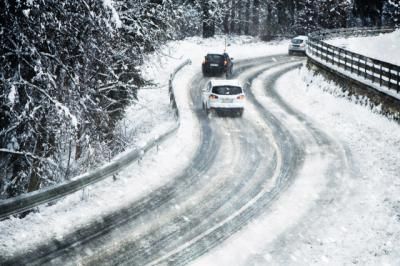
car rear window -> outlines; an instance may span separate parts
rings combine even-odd
[[[222,55],[214,54],[208,54],[207,57],[208,61],[210,61],[212,63],[219,63],[224,61],[224,59]]]
[[[241,87],[233,86],[216,86],[212,88],[212,93],[222,95],[235,95],[240,94],[242,93],[242,89]]]
[[[295,44],[299,44],[303,43],[303,40],[301,39],[292,39],[292,43]]]

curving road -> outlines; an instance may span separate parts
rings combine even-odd
[[[199,73],[192,78],[190,92],[193,109],[201,129],[201,141],[191,164],[171,182],[148,195],[130,206],[72,233],[60,241],[53,241],[3,263],[14,265],[78,264],[89,265],[178,265],[187,264],[220,244],[248,224],[252,219],[269,212],[269,205],[279,203],[279,198],[291,185],[310,156],[317,156],[326,159],[328,165],[323,174],[330,175],[350,171],[348,164],[349,154],[338,144],[328,136],[314,127],[310,120],[298,113],[285,103],[274,90],[276,80],[285,73],[297,68],[305,61],[301,58],[281,55],[242,61],[235,66],[235,77],[243,81],[246,86],[248,102],[243,118],[221,117],[213,115],[206,116],[201,107],[200,93],[207,80]],[[253,81],[261,77],[263,81],[264,95],[253,91]]]

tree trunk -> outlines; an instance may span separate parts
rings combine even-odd
[[[260,1],[258,0],[254,0],[253,3],[253,35],[257,36],[258,35],[259,35],[260,16],[259,7],[260,9]]]
[[[203,12],[203,38],[209,38],[214,36],[215,32],[215,23],[214,19],[210,13],[211,9],[211,6],[209,2],[205,0],[202,6]]]
[[[230,1],[226,3],[227,6],[225,10],[224,9],[225,15],[224,13],[223,28],[224,34],[229,34],[230,32],[230,21],[229,21],[231,9],[232,7],[232,2]]]
[[[250,10],[251,4],[250,0],[246,0],[246,4],[245,19],[246,20],[245,23],[245,27],[244,31],[245,35],[249,35],[250,34],[249,30],[250,18]]]
[[[32,165],[32,169],[30,178],[28,186],[28,192],[32,192],[38,190],[40,186],[40,176],[38,172],[40,167],[40,162],[36,160],[35,160],[33,164]]]
[[[230,29],[231,33],[235,33],[235,21],[236,9],[236,5],[235,0],[231,0],[231,18]]]
[[[239,25],[238,30],[238,34],[241,35],[243,30],[243,24],[242,7],[242,1],[239,1],[238,4],[238,27]]]
[[[81,158],[82,152],[82,139],[81,141],[82,136],[83,128],[81,124],[78,124],[78,127],[76,133],[77,134],[76,139],[75,156],[75,161]]]

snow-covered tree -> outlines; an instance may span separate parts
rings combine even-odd
[[[358,19],[362,22],[360,26],[380,26],[382,23],[382,11],[383,5],[385,1],[383,0],[354,0],[353,10],[355,17],[360,18]]]
[[[4,0],[1,4],[0,32],[1,36],[0,53],[1,92],[0,97],[2,127],[0,131],[0,161],[1,167],[0,194],[6,197],[37,189],[44,185],[64,179],[71,173],[70,168],[71,159],[80,159],[83,152],[91,144],[111,141],[114,123],[124,113],[124,108],[136,94],[136,90],[143,82],[136,68],[135,57],[131,57],[119,32],[120,22],[114,10],[104,2],[95,0],[79,1],[38,0],[24,1]]]
[[[400,1],[390,0],[384,2],[384,4],[382,10],[383,15],[383,19],[382,20],[384,25],[396,26],[400,26]]]

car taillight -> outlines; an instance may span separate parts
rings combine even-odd
[[[246,99],[245,98],[245,96],[243,95],[241,95],[237,97],[237,99],[242,100]]]
[[[228,63],[226,59],[224,62],[224,65],[227,65]]]
[[[209,98],[209,99],[213,100],[218,99],[218,96],[214,95],[210,95]]]

